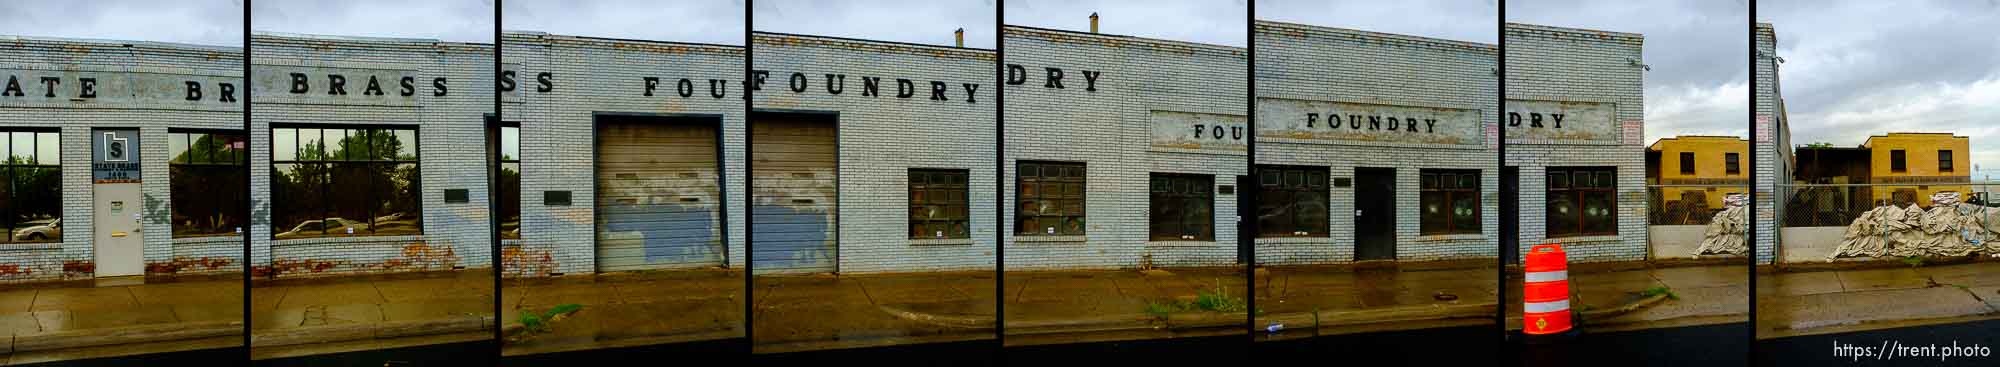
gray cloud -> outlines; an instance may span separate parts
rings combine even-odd
[[[744,43],[744,20],[746,4],[741,0],[672,1],[665,2],[645,0],[593,0],[589,1],[508,1],[503,3],[503,28],[507,30],[534,31],[566,35],[660,41],[739,45]]]
[[[1495,0],[1436,0],[1380,1],[1351,0],[1345,1],[1282,0],[1259,0],[1257,12],[1259,19],[1331,27],[1491,44],[1497,44],[1498,9]]]
[[[238,47],[242,44],[243,3],[239,0],[198,0],[176,1],[139,0],[78,1],[55,0],[0,0],[0,34],[9,35],[182,43]]]
[[[1147,1],[1083,0],[1008,0],[1006,6],[1006,22],[1010,25],[1077,31],[1089,31],[1089,15],[1096,12],[1100,17],[1099,31],[1103,33],[1239,47],[1247,46],[1248,3],[1243,0],[1171,0]]]
[[[492,43],[494,27],[494,3],[489,0],[259,0],[252,3],[252,29],[256,31],[328,35],[432,39],[451,42]]]
[[[767,0],[753,2],[753,28],[758,31],[829,36],[949,46],[954,44],[953,30],[964,28],[966,47],[993,49],[996,9],[993,0],[889,0],[855,1]]]
[[[1514,0],[1507,3],[1508,22],[1512,22],[1643,34],[1644,38],[1644,62],[1652,69],[1645,73],[1645,135],[1648,142],[1661,138],[1682,135],[1719,135],[1748,137],[1749,109],[1748,68],[1749,5],[1741,0],[1691,0],[1635,2],[1611,2],[1576,0]]]
[[[1948,132],[1970,137],[1972,162],[1986,173],[1995,173],[2000,157],[2000,108],[2000,31],[2000,1],[1795,1],[1767,0],[1758,2],[1759,21],[1772,23],[1778,38],[1780,82],[1795,144],[1822,142],[1854,147],[1870,136],[1891,132]]]

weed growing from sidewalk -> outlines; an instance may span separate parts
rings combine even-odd
[[[1678,300],[1678,296],[1670,288],[1663,286],[1657,286],[1655,287],[1649,288],[1641,292],[1642,296],[1650,297],[1660,295],[1665,295],[1666,298],[1670,300]]]
[[[1920,256],[1907,256],[1901,259],[1902,262],[1911,266],[1912,267],[1922,267],[1925,263],[1925,259]]]
[[[1224,287],[1219,282],[1211,289],[1198,291],[1197,297],[1192,301],[1178,301],[1169,303],[1149,302],[1146,307],[1145,312],[1150,315],[1163,318],[1172,313],[1191,311],[1207,311],[1228,313],[1243,312],[1247,310],[1247,303],[1243,298],[1230,295]]]
[[[562,304],[540,313],[527,310],[522,310],[519,314],[517,319],[523,326],[522,332],[514,336],[517,340],[524,340],[538,334],[551,331],[553,323],[564,319],[581,310],[582,306],[578,304]]]

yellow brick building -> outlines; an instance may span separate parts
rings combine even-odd
[[[1861,146],[1870,150],[1871,184],[1909,184],[1872,187],[1873,195],[1878,204],[1891,203],[1902,205],[1912,202],[1925,207],[1931,206],[1930,197],[1933,193],[1949,191],[1961,193],[1962,197],[1968,194],[1970,178],[1969,138],[1948,133],[1891,133],[1869,137]]]
[[[1702,223],[1716,211],[1723,209],[1723,199],[1728,195],[1749,192],[1748,179],[1751,169],[1748,164],[1749,145],[1747,139],[1731,136],[1703,136],[1692,135],[1659,139],[1647,149],[1657,157],[1656,163],[1649,168],[1648,183],[1666,186],[1658,189],[1652,204],[1661,206],[1654,211],[1665,216],[1698,218]],[[1674,185],[1738,185],[1735,187],[1670,187]]]

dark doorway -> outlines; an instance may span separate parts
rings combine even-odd
[[[1356,261],[1396,259],[1395,246],[1396,242],[1395,199],[1395,170],[1391,168],[1372,168],[1362,167],[1355,170],[1355,205]]]
[[[1500,253],[1506,264],[1518,265],[1520,260],[1519,251],[1519,223],[1518,219],[1519,197],[1519,166],[1506,166],[1501,170],[1500,185],[1501,202],[1499,208],[1501,216]]]
[[[1255,241],[1255,236],[1249,234],[1258,233],[1256,229],[1251,227],[1255,220],[1243,220],[1243,218],[1255,218],[1257,206],[1250,204],[1256,202],[1253,194],[1259,186],[1251,175],[1238,175],[1234,189],[1236,194],[1238,212],[1236,216],[1237,234],[1237,264],[1251,264],[1252,251]]]

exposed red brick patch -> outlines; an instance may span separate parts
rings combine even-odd
[[[10,276],[23,275],[32,273],[32,268],[24,267],[18,264],[0,264],[0,276]]]
[[[146,264],[146,272],[156,274],[172,274],[187,269],[215,270],[233,264],[234,258],[202,257],[198,258],[178,256],[172,260],[165,262],[155,262]]]
[[[503,277],[546,277],[553,273],[557,266],[550,250],[527,250],[519,246],[505,247],[501,253]]]
[[[63,267],[63,271],[66,277],[71,276],[90,276],[94,274],[95,265],[94,261],[74,260],[69,260],[64,262]]]

